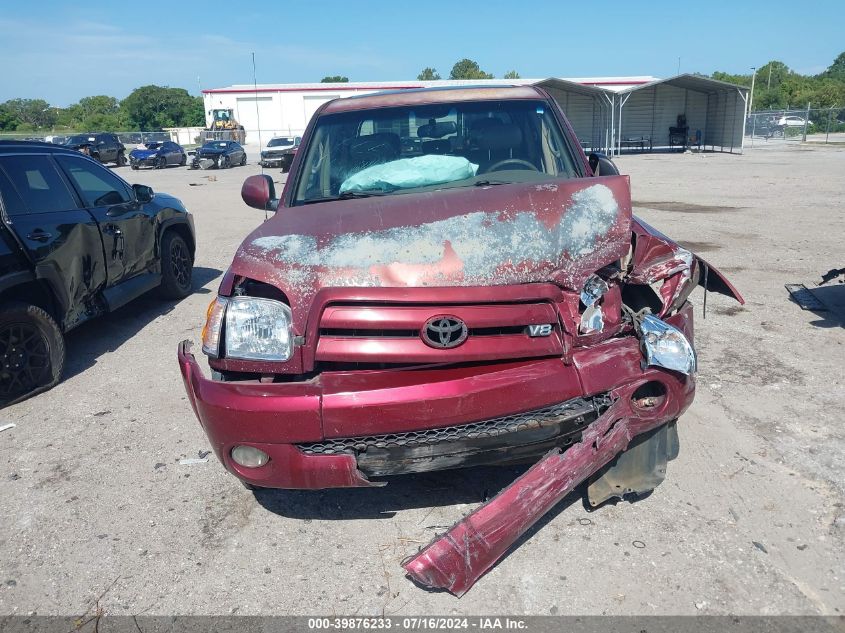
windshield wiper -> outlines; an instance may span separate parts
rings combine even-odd
[[[513,184],[505,181],[487,180],[480,180],[475,182],[474,181],[474,186],[492,186],[496,185]]]
[[[363,198],[388,195],[388,192],[378,191],[347,191],[335,196],[331,196],[304,200],[301,204],[309,204],[341,200]]]

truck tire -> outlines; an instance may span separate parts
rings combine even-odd
[[[116,160],[116,166],[118,167],[122,167],[126,165],[126,157],[124,153],[120,151],[117,155]]]
[[[11,302],[0,310],[0,407],[12,404],[53,387],[60,381],[65,359],[65,347],[62,332],[53,318],[40,307],[22,302]]]
[[[160,294],[167,299],[180,299],[189,295],[192,290],[192,278],[193,260],[189,249],[184,239],[175,230],[169,230],[164,233],[161,245],[161,263],[162,279],[160,287]]]

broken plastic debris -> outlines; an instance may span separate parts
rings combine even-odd
[[[580,297],[582,303],[588,308],[593,306],[609,289],[607,282],[597,275],[593,274],[586,279]]]
[[[204,463],[208,462],[211,451],[207,450],[197,450],[197,458],[184,458],[179,460],[179,465],[192,465],[197,464]]]
[[[579,327],[579,334],[590,334],[601,331],[604,325],[602,310],[600,306],[590,306],[583,313]]]
[[[11,429],[16,427],[16,424],[13,423],[9,423],[2,426],[0,426],[0,432]]]

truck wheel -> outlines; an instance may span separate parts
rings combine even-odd
[[[51,388],[60,381],[65,358],[65,349],[63,335],[55,321],[46,311],[34,305],[13,301],[0,311],[0,407],[8,405]]]
[[[126,158],[124,153],[123,152],[119,152],[116,159],[116,163],[117,167],[121,167],[126,165]]]
[[[167,299],[180,299],[190,295],[192,288],[192,278],[193,260],[189,249],[184,239],[173,230],[168,230],[163,237],[161,247],[161,261],[162,279],[160,289],[161,294]]]

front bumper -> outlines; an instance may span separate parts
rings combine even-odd
[[[218,168],[223,155],[212,155],[204,156],[194,155],[191,161],[190,165],[192,169],[201,169]]]
[[[266,167],[281,167],[283,163],[284,159],[283,155],[269,155],[267,156],[262,156],[259,162],[261,166]]]
[[[657,381],[666,392],[659,405],[644,410],[633,409],[633,419],[649,420],[647,427],[676,419],[693,402],[695,377],[643,365],[638,339],[628,335],[574,351],[570,366],[557,357],[501,364],[501,368],[469,377],[443,369],[437,382],[413,381],[414,372],[393,371],[396,384],[384,383],[385,372],[329,372],[309,381],[277,383],[213,381],[204,377],[187,341],[179,345],[178,361],[190,402],[221,463],[241,480],[260,487],[304,489],[384,485],[366,478],[402,472],[418,472],[539,456],[552,445],[564,447],[580,439],[579,429],[606,411],[605,398],[634,393],[638,386]],[[258,468],[243,468],[231,459],[231,449],[240,444],[255,446],[271,456],[268,463]],[[361,436],[351,439],[332,434],[332,418],[360,417]],[[692,340],[692,308],[688,304],[668,321]],[[513,427],[491,434],[485,425],[516,417],[528,422],[526,428]],[[481,428],[493,442],[467,444],[467,427]],[[576,403],[587,403],[588,407],[569,416],[544,412]],[[433,440],[398,444],[390,439],[430,433]],[[414,421],[424,417],[429,422],[414,429]],[[441,424],[431,433],[431,419]],[[376,380],[361,380],[368,373]]]
[[[130,155],[129,159],[130,165],[140,167],[157,167],[159,162],[159,156],[153,156],[142,158],[134,157]]]

